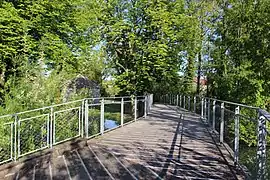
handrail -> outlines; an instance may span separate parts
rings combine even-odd
[[[223,103],[222,102],[227,104],[239,106],[249,108],[258,110],[259,109],[261,108],[257,107],[256,107],[243,104],[234,102],[227,101],[214,98],[209,97],[197,96],[195,97],[198,97],[208,99],[219,102]]]
[[[270,113],[263,109],[259,109],[258,112],[259,110],[260,115],[264,116],[269,122],[270,120]]]
[[[87,100],[94,100],[111,99],[117,99],[128,98],[132,98],[132,96],[124,96],[120,97],[107,97],[91,98],[85,98],[77,100],[67,102],[58,104],[54,104],[47,106],[45,106],[43,107],[30,110],[28,110],[20,112],[16,112],[11,114],[1,115],[0,118],[3,118],[12,116],[19,115],[23,114],[37,111],[42,110],[49,109],[53,107],[58,107],[64,105],[70,104],[78,102],[81,102]],[[147,96],[135,96],[133,97],[142,98]]]
[[[93,98],[86,98],[59,104],[54,104],[50,106],[24,111],[12,114],[4,115],[0,116],[0,118],[8,118],[0,126],[0,140],[1,145],[0,150],[0,165],[11,161],[15,161],[19,158],[48,148],[52,148],[58,144],[73,139],[82,137],[87,139],[98,135],[102,135],[106,130],[105,120],[108,116],[117,122],[117,128],[134,121],[142,117],[147,117],[153,102],[153,96],[151,95],[139,96],[107,97]],[[104,107],[108,105],[115,105],[107,109]],[[101,100],[99,102],[91,101],[97,99]],[[113,101],[113,99],[118,99],[122,101]],[[23,116],[18,116],[23,114]]]

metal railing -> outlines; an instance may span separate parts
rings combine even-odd
[[[145,96],[121,97],[88,98],[41,108],[17,113],[8,115],[0,116],[0,165],[11,161],[15,161],[22,157],[45,149],[52,148],[56,145],[79,137],[90,138],[99,135],[101,135],[105,132],[134,121],[141,117],[146,117],[150,109],[153,102],[153,95],[149,95]],[[112,127],[111,123],[114,123]]]
[[[218,134],[220,143],[224,143],[229,146],[229,150],[236,166],[245,172],[250,179],[270,179],[270,172],[268,175],[270,158],[267,159],[267,136],[270,125],[269,126],[270,118],[270,114],[264,110],[260,109],[260,108],[232,102],[220,100],[213,98],[194,96],[168,94],[156,97],[155,98],[156,101],[161,103],[175,105],[200,115],[203,122],[209,125],[216,134]],[[241,144],[255,145],[255,148],[239,144],[244,141],[246,142]]]

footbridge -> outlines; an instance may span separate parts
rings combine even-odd
[[[173,95],[166,95],[153,98],[153,94],[148,96],[103,98],[93,99],[85,99],[4,116],[0,116],[0,146],[0,179],[41,179],[58,180],[62,179],[75,180],[84,179],[89,180],[128,179],[199,179],[268,179],[266,148],[267,136],[267,123],[270,115],[265,111],[258,108],[204,97]],[[241,145],[241,128],[243,124],[253,127],[250,133],[257,135],[257,146],[249,157],[253,157],[251,164],[247,163],[241,155],[246,150]]]

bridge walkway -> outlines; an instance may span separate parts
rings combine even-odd
[[[152,107],[151,113],[145,119],[141,119],[125,126],[106,133],[104,135],[88,140],[86,146],[65,151],[64,153],[56,155],[48,154],[18,165],[14,167],[3,170],[0,174],[0,178],[5,179],[48,179],[52,180],[69,179],[73,180],[86,179],[95,179],[99,180],[116,179],[148,179],[194,179],[198,180],[207,179],[245,179],[235,168],[232,159],[224,146],[219,144],[215,136],[200,119],[198,115],[186,111],[172,106],[157,104]]]

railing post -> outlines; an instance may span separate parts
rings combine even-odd
[[[172,104],[171,99],[172,101],[172,95],[170,93],[169,98],[169,104],[171,105]]]
[[[257,157],[257,162],[258,160],[257,167],[257,180],[265,180],[266,178],[266,138],[267,134],[266,127],[266,118],[262,115],[260,113],[258,121],[258,132]]]
[[[220,130],[220,143],[223,143],[224,141],[224,107],[225,109],[224,104],[222,101],[221,106],[221,115]]]
[[[177,97],[176,106],[178,106],[179,102],[179,95],[177,93]]]
[[[144,117],[145,119],[148,113],[148,105],[149,101],[148,103],[148,98],[149,97],[145,96],[145,105],[144,109],[145,108],[144,113]]]
[[[50,148],[52,148],[55,141],[55,126],[54,115],[54,111],[53,107],[51,107],[50,112]]]
[[[13,135],[14,131],[14,123],[10,124],[11,126],[11,134],[10,139],[11,137],[10,141],[11,145],[10,143],[10,149],[11,147],[10,152],[10,157],[13,161],[14,147],[14,140],[13,142],[14,138],[14,135],[13,137],[14,133]]]
[[[190,100],[190,96],[188,96],[188,108],[189,112],[191,110],[190,107],[191,109]]]
[[[194,96],[194,105],[193,103],[194,107],[194,113],[196,113],[196,96]]]
[[[85,119],[84,117],[85,123],[85,135],[88,139],[89,135],[88,132],[89,132],[88,128],[89,130],[89,118],[88,120],[89,116],[89,108],[88,101],[86,98],[85,102],[85,106],[84,111],[85,109],[84,113]]]
[[[234,153],[234,164],[236,165],[238,164],[239,156],[239,118],[240,108],[239,106],[235,108],[235,138]]]
[[[180,95],[180,109],[182,106],[182,95]]]
[[[104,133],[104,98],[102,98],[101,103],[101,109],[100,113],[101,111],[100,118],[100,132],[102,136]]]
[[[134,119],[136,122],[137,118],[137,97],[135,97],[134,100]]]
[[[164,105],[165,103],[165,95],[162,95],[163,103]]]
[[[212,100],[208,99],[208,114],[207,112],[208,116],[207,114],[208,118],[207,116],[208,120],[208,124],[210,125],[211,117],[211,113],[210,115],[211,111],[211,101]]]
[[[208,99],[204,98],[204,119],[206,119],[206,115],[207,111],[206,112],[207,108],[207,100]]]
[[[183,107],[185,110],[185,95],[183,98]]]
[[[124,120],[124,98],[121,98],[121,125],[123,128]]]
[[[216,102],[214,99],[213,104],[213,113],[212,117],[213,121],[212,119],[212,125],[214,131],[215,129],[215,125],[216,119],[215,118],[216,106]]]
[[[203,120],[204,116],[204,98],[202,98],[201,101],[201,117]]]
[[[147,115],[148,115],[150,111],[153,104],[153,94],[149,94],[148,97],[148,104]]]
[[[81,137],[85,136],[84,135],[84,129],[83,128],[85,116],[84,117],[85,113],[85,109],[84,106],[85,102],[85,98],[83,101],[82,99],[81,110],[79,118],[79,132]]]
[[[17,144],[18,146],[17,139],[18,125],[18,116],[16,113],[15,115],[14,119],[15,117],[14,130],[14,157],[15,163],[17,160]]]

